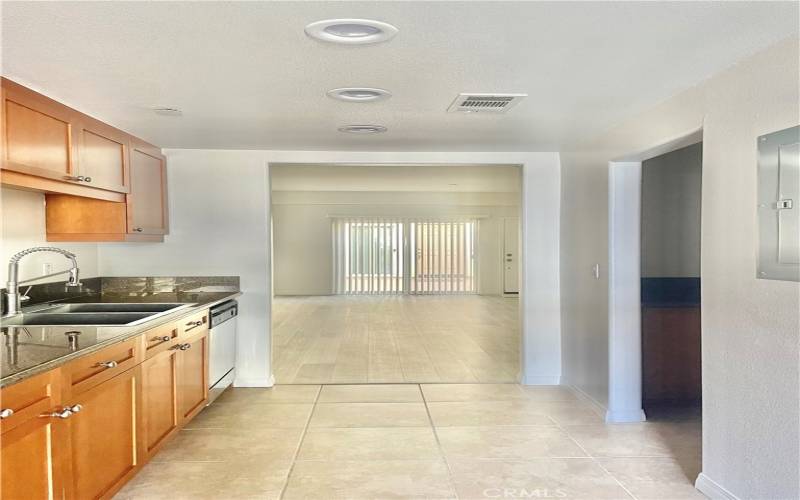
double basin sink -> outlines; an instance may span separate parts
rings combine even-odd
[[[32,306],[20,314],[2,320],[3,326],[49,326],[53,325],[98,326],[133,326],[192,306],[192,304],[180,303],[72,303],[68,304],[52,304],[40,306]]]

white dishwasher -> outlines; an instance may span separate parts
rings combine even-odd
[[[209,355],[209,404],[215,400],[224,390],[232,384],[235,374],[236,344],[236,329],[238,310],[238,302],[232,300],[210,308]]]

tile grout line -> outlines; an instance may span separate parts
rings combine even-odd
[[[582,445],[565,429],[557,422],[554,421],[557,428],[562,432],[574,443],[599,467],[610,477],[627,493],[631,500],[638,500],[636,496],[613,474],[591,453]]]
[[[287,489],[290,478],[295,466],[298,457],[309,427],[311,419],[312,419],[323,387],[323,385],[320,385],[314,400],[312,408],[306,421],[296,449],[293,455],[292,460],[283,485],[278,498],[281,499],[283,498]]]
[[[434,424],[427,400],[422,389],[422,384],[417,384],[418,389],[422,398],[423,403],[425,407],[429,423],[431,428],[441,457],[444,462],[447,469],[449,482],[456,499],[460,498],[457,491],[453,472],[450,464],[443,450],[436,427]]]

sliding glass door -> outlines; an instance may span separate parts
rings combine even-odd
[[[477,222],[473,220],[453,220],[361,217],[357,218],[334,218],[333,223],[333,270],[334,292],[338,294],[462,294],[477,293]]]

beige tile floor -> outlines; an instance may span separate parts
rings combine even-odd
[[[281,384],[372,383],[437,383],[518,382],[520,340],[518,299],[492,296],[342,296],[275,297],[273,301],[273,359],[276,381]]]
[[[375,384],[371,385],[281,385],[271,389],[231,389],[206,409],[151,461],[115,498],[120,499],[393,499],[400,498],[441,499],[526,498],[609,499],[704,499],[692,486],[700,466],[700,425],[697,417],[633,424],[606,425],[594,408],[564,387],[523,387],[513,384]]]

